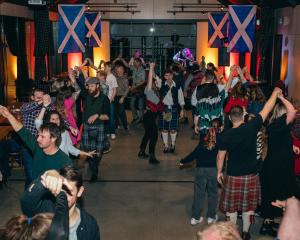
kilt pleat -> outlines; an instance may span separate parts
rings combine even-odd
[[[254,174],[249,175],[241,176],[226,176],[225,179],[222,192],[221,194],[219,206],[220,210],[224,213],[229,212],[229,213],[236,212],[241,211],[239,212],[255,211],[261,200],[261,189],[260,185],[259,176]]]

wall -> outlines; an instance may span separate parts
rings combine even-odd
[[[28,9],[28,7],[18,5],[9,3],[1,3],[0,6],[0,15],[13,16],[18,17],[22,17],[28,19],[33,19],[33,11]]]
[[[282,57],[281,76],[281,80],[285,82],[286,86],[288,86],[289,96],[300,101],[300,69],[299,65],[300,59],[300,6],[293,8],[290,7],[277,10],[276,17],[277,33],[283,35]]]
[[[186,3],[198,3],[198,1],[194,0],[177,1],[171,0],[134,0],[130,1],[126,0],[119,0],[118,3],[137,3],[138,7],[132,10],[139,10],[142,12],[133,14],[129,13],[108,13],[102,14],[102,19],[139,19],[178,19],[207,19],[207,14],[197,13],[179,13],[174,16],[173,13],[167,13],[168,9],[169,10],[174,12],[173,5],[175,3],[179,4],[183,2]],[[202,0],[202,4],[208,3],[211,4],[220,3],[216,0]],[[90,4],[99,2],[99,0],[89,0]],[[199,11],[202,9],[196,8],[187,10],[192,10]],[[101,3],[105,2],[107,3],[111,3],[114,1],[101,1]],[[100,10],[110,9],[108,8],[104,8]],[[152,10],[154,5],[154,11]],[[112,10],[117,8],[111,8]],[[175,9],[178,10],[180,9]]]

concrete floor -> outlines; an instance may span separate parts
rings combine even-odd
[[[143,133],[142,126],[134,127],[128,133],[120,129],[117,139],[112,143],[113,151],[105,156],[102,161],[99,182],[92,184],[85,182],[86,190],[84,196],[86,209],[97,219],[101,229],[101,239],[106,240],[122,239],[127,240],[174,240],[196,239],[196,233],[207,224],[203,223],[194,227],[189,224],[193,194],[193,169],[178,170],[178,161],[193,149],[198,140],[191,140],[192,131],[188,125],[181,125],[176,147],[176,154],[168,155],[162,153],[162,142],[160,138],[157,147],[157,157],[162,163],[154,167],[148,164],[147,160],[139,160],[137,156],[139,143]],[[18,200],[23,189],[23,175],[22,170],[14,170],[8,187],[0,192],[0,226],[13,215],[21,213]],[[251,230],[253,239],[269,239],[259,237],[258,229],[262,219],[257,218],[258,222]],[[88,179],[88,173],[85,165],[85,178]],[[221,213],[219,218],[224,219]]]

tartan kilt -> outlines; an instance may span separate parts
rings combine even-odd
[[[168,130],[166,131],[174,130],[178,130],[179,118],[178,109],[177,107],[173,107],[170,109],[166,106],[164,106],[164,110],[159,116],[159,130]],[[171,111],[172,117],[171,121],[165,121],[163,118],[163,114],[166,113],[170,113]]]
[[[221,212],[225,213],[228,212],[230,213],[235,212],[240,212],[255,211],[261,200],[261,188],[258,174],[249,174],[251,175],[237,176],[226,176],[225,179],[223,188],[220,199],[219,207]]]
[[[81,145],[83,150],[86,151],[92,151],[96,150],[97,153],[101,154],[104,148],[105,140],[104,124],[94,125],[83,124],[83,132],[81,140]]]

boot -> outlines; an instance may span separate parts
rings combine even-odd
[[[264,221],[260,229],[260,234],[264,235],[268,235],[274,237],[278,236],[277,235],[277,231],[273,229],[273,221],[271,220],[264,220]]]
[[[157,160],[154,154],[150,154],[149,163],[150,164],[158,164],[161,162]]]

